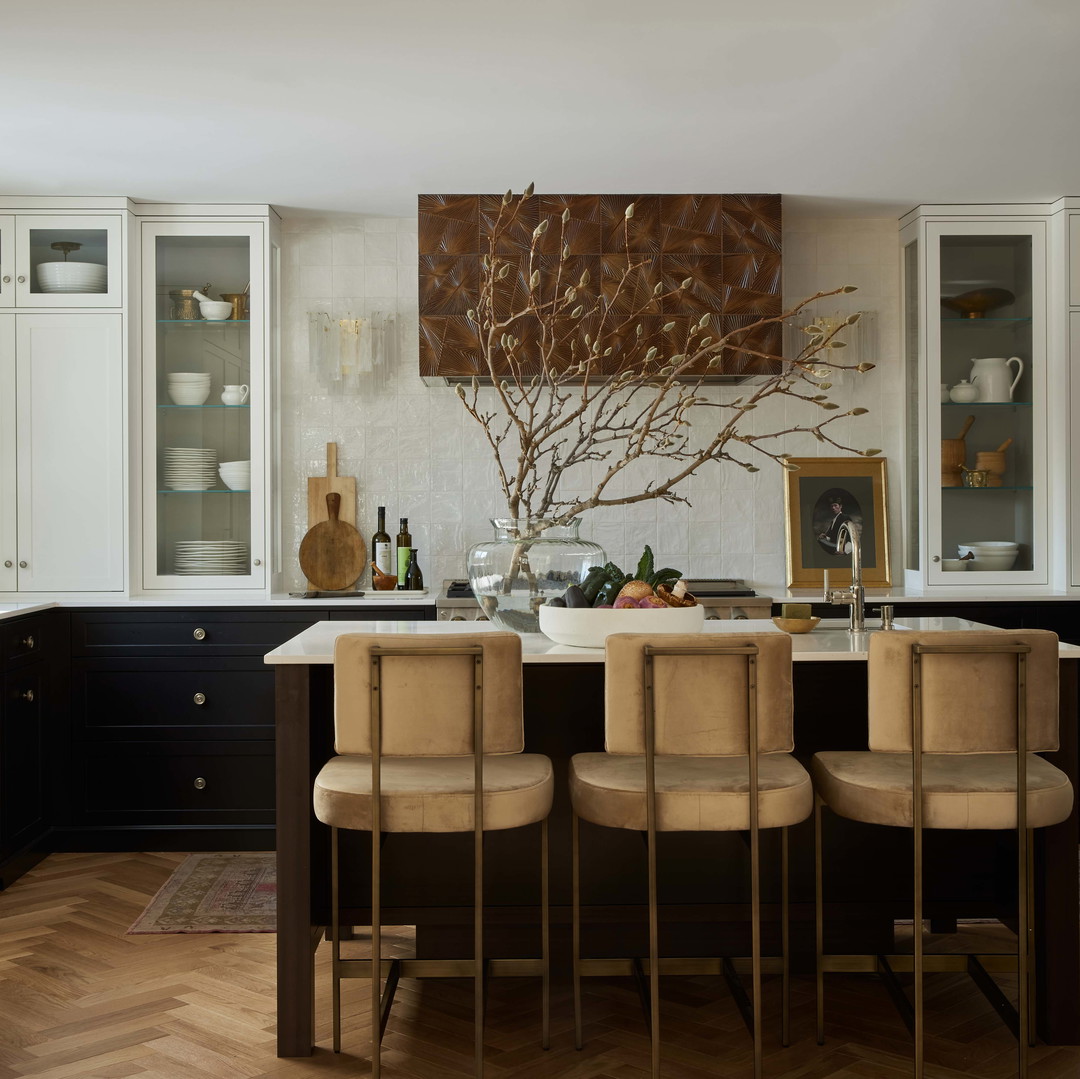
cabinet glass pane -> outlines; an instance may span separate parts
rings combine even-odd
[[[249,386],[251,379],[250,327],[245,302],[251,263],[250,240],[245,236],[160,236],[156,238],[156,333],[157,571],[158,575],[207,576],[248,575],[251,556],[251,434]],[[237,297],[226,319],[206,319],[191,293],[197,289],[207,295]]]
[[[44,228],[32,227],[29,231],[29,289],[31,294],[102,294],[108,292],[109,281],[108,230],[104,228]]]
[[[920,540],[921,536],[920,500],[922,431],[920,430],[919,389],[921,381],[919,307],[919,246],[917,241],[906,245],[904,249],[904,347],[906,415],[905,444],[907,464],[906,499],[905,563],[907,570],[918,570],[921,562]]]
[[[939,251],[942,300],[940,331],[940,380],[952,389],[950,399],[941,403],[942,466],[941,481],[941,557],[956,558],[960,545],[990,541],[1018,543],[1019,552],[1011,566],[1000,562],[992,567],[999,572],[1032,570],[1035,535],[1033,409],[1032,239],[1030,235],[968,235],[943,237]],[[957,440],[964,432],[964,472],[946,440]],[[963,381],[973,383],[974,389],[954,389]],[[973,395],[975,400],[954,400]]]

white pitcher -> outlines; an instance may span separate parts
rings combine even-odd
[[[249,387],[245,384],[240,385],[225,385],[221,397],[222,402],[227,406],[238,406],[244,404],[247,400],[249,393]]]
[[[971,381],[979,391],[978,402],[1007,402],[1012,400],[1012,395],[1022,375],[1024,368],[1023,362],[1017,355],[1007,359],[999,357],[972,359]],[[1017,364],[1017,374],[1010,383],[1011,372],[1008,365]]]

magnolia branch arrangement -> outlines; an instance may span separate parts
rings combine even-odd
[[[839,418],[866,413],[864,407],[844,410],[828,398],[831,371],[870,371],[872,363],[845,364],[838,332],[858,321],[857,312],[830,330],[813,324],[806,327],[805,341],[796,354],[784,357],[755,349],[756,330],[791,321],[817,300],[855,291],[853,285],[816,293],[786,310],[722,335],[708,312],[679,331],[674,320],[663,324],[658,341],[645,332],[643,318],[660,313],[664,300],[692,286],[690,278],[671,289],[658,281],[645,301],[634,300],[643,262],[629,254],[628,227],[635,205],[625,208],[626,266],[602,290],[586,271],[574,275],[566,233],[570,212],[538,222],[527,253],[515,260],[499,254],[502,238],[514,228],[533,189],[531,184],[522,195],[505,194],[482,266],[478,305],[467,314],[479,334],[480,352],[493,386],[456,387],[468,413],[481,427],[493,452],[509,516],[565,523],[590,509],[648,501],[689,502],[678,486],[706,463],[726,461],[755,473],[760,459],[794,470],[780,439],[807,434],[842,451],[873,457],[880,449],[855,449],[833,438],[828,428]],[[782,396],[806,402],[809,421],[764,433],[754,431],[749,416],[769,399]],[[749,363],[771,372],[730,402],[706,396],[710,374],[745,369]],[[650,458],[667,464],[642,490],[630,493],[611,483],[634,464]],[[591,465],[592,485],[588,493],[563,494],[559,482],[569,468]],[[548,229],[558,230],[558,258],[545,262],[537,248]],[[514,272],[525,279],[524,297],[508,304],[501,299]]]

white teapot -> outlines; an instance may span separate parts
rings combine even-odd
[[[243,404],[247,401],[249,394],[249,387],[245,384],[239,385],[225,385],[221,397],[222,403],[227,406],[239,406]]]
[[[972,359],[971,383],[978,389],[978,402],[1009,402],[1024,370],[1024,363],[1017,355],[1007,359],[999,357]],[[1016,376],[1010,381],[1011,372],[1008,366],[1014,362],[1017,366]]]

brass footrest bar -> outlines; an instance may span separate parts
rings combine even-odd
[[[912,972],[914,968],[914,956],[909,953],[883,955],[873,954],[831,954],[822,956],[822,969],[826,972],[857,973],[880,973],[880,961],[885,961],[894,972]],[[964,954],[940,954],[924,955],[923,962],[925,972],[969,973],[969,959],[975,958],[985,971],[995,973],[1016,973],[1018,968],[1016,956],[1012,953],[990,953],[971,956]]]
[[[400,961],[395,960],[390,963],[391,969],[387,975],[380,1001],[380,1026],[379,1030],[380,1042],[385,1031],[394,997],[399,982]]]
[[[671,957],[659,959],[659,971],[661,975],[712,975],[725,976],[725,965],[729,964],[740,974],[751,973],[753,963],[749,957]],[[578,960],[581,975],[597,977],[610,976],[625,976],[635,974],[635,967],[647,976],[651,970],[648,958],[584,958]],[[764,973],[780,974],[783,970],[782,957],[762,957],[762,969]]]
[[[394,970],[394,977],[420,978],[429,977],[472,978],[475,973],[475,962],[470,959],[403,959],[389,960],[383,959],[380,966],[381,976],[389,978]],[[543,975],[543,962],[539,959],[485,959],[485,977],[530,977]],[[337,964],[340,978],[347,979],[371,977],[371,959],[341,959]]]

